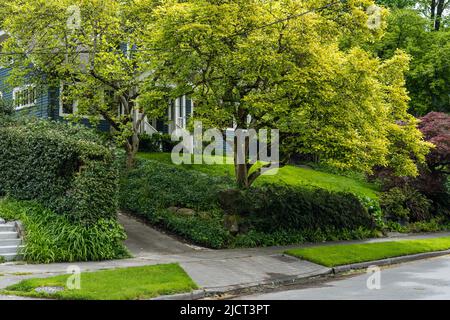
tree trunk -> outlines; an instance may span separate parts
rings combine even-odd
[[[435,25],[435,31],[439,31],[441,27],[442,22],[442,18],[445,7],[444,5],[445,0],[439,0],[437,6],[436,18]]]
[[[238,148],[239,142],[238,137],[235,137],[234,150],[234,157],[235,173],[237,186],[241,189],[245,189],[249,187],[248,172],[247,160],[248,156],[248,139],[244,139],[244,147],[239,150]],[[238,154],[243,152],[244,153],[240,156],[244,159],[243,163],[239,163],[239,159]]]
[[[248,175],[247,166],[244,164],[235,164],[236,177],[236,181],[239,188],[241,189],[245,189],[249,187]]]
[[[245,160],[245,163],[238,163],[238,151],[239,153],[238,146],[238,140],[236,136],[234,139],[234,167],[236,178],[236,182],[239,188],[240,189],[244,189],[248,188],[248,168],[246,163],[247,161],[247,155],[246,151],[247,149],[248,148],[244,147],[244,154],[243,156]],[[247,139],[245,139],[245,144],[247,144]]]
[[[128,140],[125,146],[126,151],[127,155],[127,160],[126,164],[128,169],[131,169],[134,165],[135,157],[139,149],[139,137],[137,132],[134,132],[132,136]]]

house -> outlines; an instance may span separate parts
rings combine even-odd
[[[20,87],[10,88],[6,81],[9,75],[10,69],[0,66],[0,99],[4,99],[11,102],[17,114],[26,115],[42,118],[60,121],[66,121],[66,117],[74,112],[77,106],[64,104],[61,93],[64,86],[56,87],[38,88],[34,84],[30,83]],[[142,133],[147,133],[151,135],[155,133],[161,133],[170,134],[178,128],[186,128],[187,123],[193,112],[193,102],[189,97],[183,96],[168,103],[166,115],[165,119],[145,119],[144,123],[141,127]],[[107,121],[101,120],[98,125],[97,129],[106,132],[110,130],[110,126]],[[7,36],[4,32],[0,30],[0,44]],[[82,123],[90,127],[88,119],[82,119]]]

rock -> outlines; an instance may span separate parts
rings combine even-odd
[[[233,234],[237,234],[239,231],[239,223],[240,217],[236,215],[225,215],[224,218],[224,226],[229,232]]]
[[[198,212],[197,215],[201,218],[206,220],[207,219],[211,219],[212,217],[210,212],[209,212],[201,211],[203,212]]]
[[[181,208],[175,207],[169,207],[167,210],[173,213],[175,213]]]
[[[5,224],[6,222],[4,219],[0,218],[0,224]]]
[[[64,290],[64,287],[39,287],[34,290],[39,293],[54,294],[56,293]]]
[[[179,208],[176,213],[182,215],[187,216],[191,216],[195,215],[195,211],[191,209],[187,208]]]

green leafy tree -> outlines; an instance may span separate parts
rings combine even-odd
[[[75,1],[61,0],[12,1],[2,0],[0,16],[1,28],[10,35],[2,45],[1,65],[11,67],[10,83],[15,86],[30,80],[44,88],[50,86],[63,89],[62,95],[64,103],[70,107],[77,107],[71,119],[76,120],[85,116],[94,124],[103,118],[109,123],[118,142],[124,145],[128,155],[128,164],[131,166],[139,145],[138,133],[146,116],[153,117],[161,115],[167,107],[165,87],[157,84],[157,74],[149,72],[148,56],[143,46],[145,33],[147,26],[152,18],[151,11],[157,1],[149,0],[81,0]],[[145,90],[141,90],[145,83]]]
[[[437,111],[450,112],[450,31],[446,31],[432,32],[427,28],[428,20],[416,11],[411,9],[404,9],[402,10],[393,10],[388,19],[388,27],[385,35],[382,40],[374,45],[375,50],[380,57],[384,59],[390,59],[399,48],[410,54],[412,58],[410,69],[407,73],[407,86],[411,99],[410,107],[412,112],[418,116],[424,115],[431,111]]]
[[[424,15],[430,19],[431,23],[431,27],[436,31],[440,31],[442,27],[448,27],[448,19],[450,12],[449,13],[450,7],[450,1],[446,0],[420,0],[416,2]]]
[[[294,153],[312,154],[329,164],[342,169],[349,168],[369,173],[375,165],[394,167],[400,175],[417,175],[417,170],[413,158],[423,161],[429,145],[423,142],[416,120],[407,113],[409,99],[405,88],[404,73],[408,68],[409,57],[398,51],[389,59],[381,61],[360,48],[347,45],[345,50],[341,49],[342,39],[359,39],[350,43],[374,42],[381,37],[383,29],[383,18],[378,28],[369,28],[367,9],[374,3],[370,1],[349,1],[341,2],[290,0],[275,1],[249,0],[224,1],[206,0],[177,1],[171,0],[156,9],[155,20],[150,27],[149,45],[166,49],[151,56],[157,66],[164,62],[165,67],[161,74],[167,81],[176,85],[173,95],[192,94],[196,102],[195,117],[206,126],[225,129],[234,121],[237,129],[279,129],[281,133],[281,148],[285,156]],[[235,160],[236,179],[240,187],[249,187],[262,172],[247,158],[243,165]],[[246,139],[243,150],[250,148]],[[381,18],[387,13],[383,9]]]
[[[410,8],[414,6],[417,1],[415,0],[378,0],[375,2],[379,5],[382,5],[391,8]]]

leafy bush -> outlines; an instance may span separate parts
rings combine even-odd
[[[264,186],[250,189],[244,192],[245,201],[251,209],[248,212],[251,225],[260,231],[271,233],[280,230],[292,229],[305,231],[312,230],[325,230],[329,229],[342,230],[355,230],[361,227],[368,229],[374,229],[375,225],[374,217],[370,215],[368,210],[362,203],[359,198],[350,193],[338,192],[334,192],[323,189],[303,188],[275,185],[264,185]]]
[[[159,139],[157,139],[156,135],[150,135],[145,133],[140,135],[139,136],[139,151],[142,152],[151,152],[149,153],[161,152],[161,144],[159,143]]]
[[[139,151],[142,152],[148,152],[152,153],[159,152],[172,152],[173,148],[178,143],[172,141],[171,135],[165,134],[158,134],[156,133],[152,135],[145,134],[141,134],[139,137],[140,142]]]
[[[190,208],[198,211],[214,209],[218,207],[217,198],[218,191],[226,187],[233,182],[227,178],[217,177],[212,177],[202,173],[173,166],[156,161],[146,160],[138,160],[134,169],[125,172],[121,180],[120,196],[119,199],[121,208],[132,211],[142,213],[147,216],[155,215],[159,209],[165,209],[171,207],[177,207]]]
[[[122,258],[130,256],[122,243],[126,236],[122,226],[114,219],[101,219],[89,225],[74,223],[64,216],[57,214],[37,203],[28,201],[19,201],[8,199],[0,200],[0,217],[9,220],[21,220],[25,230],[24,240],[26,245],[21,253],[25,261],[37,263],[92,261]]]
[[[450,160],[450,115],[444,113],[432,112],[420,119],[419,128],[424,136],[425,140],[431,143],[435,146],[426,157],[426,164],[418,163],[419,174],[416,178],[397,176],[392,170],[385,168],[377,168],[376,173],[374,177],[382,182],[384,191],[388,191],[394,188],[398,188],[391,193],[399,193],[399,189],[407,191],[403,191],[409,193],[411,188],[417,190],[416,194],[422,203],[425,203],[423,196],[427,197],[432,207],[429,211],[434,216],[446,215],[450,217],[450,191],[447,186]],[[395,209],[402,215],[401,208]],[[400,205],[402,207],[406,209],[405,205]],[[417,217],[418,221],[423,218]],[[384,196],[389,198],[389,195]],[[404,202],[405,200],[399,199]]]
[[[220,215],[215,215],[208,217],[202,217],[198,215],[186,216],[178,215],[167,210],[158,211],[158,217],[159,225],[163,226],[167,229],[187,239],[189,239],[196,244],[206,246],[215,249],[219,249],[227,247],[231,237],[230,233],[223,227],[222,219]]]
[[[13,114],[14,110],[13,106],[11,102],[6,100],[1,97],[0,98],[0,118],[7,116],[9,116]]]
[[[367,229],[363,227],[360,227],[354,230],[346,230],[348,229],[337,230],[333,228],[310,230],[297,230],[291,229],[279,230],[271,233],[259,232],[255,230],[250,230],[248,233],[239,235],[234,239],[231,245],[233,247],[262,247],[286,245],[297,244],[308,242],[320,242],[329,241],[350,240],[365,239],[371,237],[375,237],[377,234],[372,230]]]
[[[386,229],[387,231],[403,233],[410,233],[429,232],[450,231],[450,223],[446,217],[437,217],[439,218],[434,218],[429,221],[421,221],[404,225],[401,225],[400,223],[392,221],[386,221]]]
[[[118,171],[113,151],[92,131],[82,126],[39,120],[27,120],[5,122],[0,128],[0,192],[21,200],[35,200],[56,212],[65,215],[72,221],[87,223],[93,223],[102,218],[109,219],[115,217],[117,208]]]
[[[402,223],[424,221],[431,218],[431,202],[423,195],[415,189],[407,186],[402,188],[396,187],[384,192],[381,196],[380,201],[384,216],[388,220]]]

